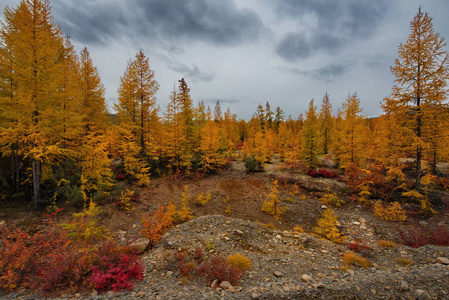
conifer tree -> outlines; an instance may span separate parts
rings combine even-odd
[[[449,80],[448,55],[444,48],[446,44],[444,40],[433,28],[432,19],[419,8],[418,12],[412,21],[410,26],[411,32],[406,42],[399,45],[398,53],[399,57],[390,71],[397,77],[391,96],[384,101],[383,106],[384,111],[400,121],[399,125],[403,128],[403,138],[411,141],[410,146],[403,150],[414,152],[413,156],[416,162],[415,183],[418,188],[422,174],[422,162],[424,149],[429,146],[429,133],[433,131],[426,128],[433,127],[437,121],[434,117],[444,111],[443,104],[447,96],[447,78]]]
[[[338,123],[338,142],[335,143],[334,147],[334,151],[336,154],[342,168],[347,168],[352,165],[359,167],[366,157],[366,138],[368,130],[365,119],[361,114],[362,110],[360,106],[360,101],[356,93],[348,95],[348,96],[342,106],[342,110],[339,117],[340,119]]]
[[[54,160],[64,156],[61,140],[62,117],[60,113],[61,106],[60,87],[61,69],[60,50],[63,43],[62,35],[58,27],[54,24],[49,3],[43,0],[29,0],[20,2],[17,9],[5,9],[5,21],[2,27],[1,41],[3,57],[6,52],[11,67],[7,70],[12,71],[9,83],[13,86],[10,95],[11,108],[9,121],[3,124],[2,137],[2,143],[18,149],[18,154],[29,159],[31,163],[31,174],[33,185],[33,193],[34,203],[36,208],[41,195],[42,164],[48,165]]]
[[[306,119],[304,123],[302,134],[302,138],[303,140],[302,144],[301,155],[308,169],[310,170],[317,166],[318,162],[318,148],[319,146],[318,141],[319,127],[318,118],[316,112],[316,108],[314,105],[314,100],[312,99],[309,104],[309,108],[306,114]]]
[[[332,107],[330,102],[328,93],[325,93],[322,103],[321,108],[319,115],[319,120],[320,126],[319,130],[320,134],[320,141],[323,153],[327,155],[331,146],[332,130],[333,126]]]
[[[105,91],[96,67],[94,66],[88,50],[85,47],[80,54],[80,58],[81,72],[80,72],[82,105],[83,119],[84,125],[85,123],[86,132],[90,132],[94,130],[93,128],[105,131],[107,124],[108,114],[104,95]]]
[[[119,89],[119,101],[116,106],[119,123],[130,127],[139,143],[141,155],[145,155],[151,139],[150,134],[151,127],[149,125],[151,122],[151,117],[155,109],[155,100],[156,94],[159,88],[159,85],[154,78],[154,73],[149,66],[149,60],[144,53],[142,49],[135,55],[135,59],[129,62],[125,73],[122,77]]]

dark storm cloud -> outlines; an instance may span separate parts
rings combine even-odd
[[[351,42],[372,36],[380,23],[385,12],[388,8],[388,2],[385,0],[374,1],[344,0],[340,1],[314,0],[297,1],[293,0],[279,0],[281,1],[272,2],[279,17],[289,17],[300,20],[306,16],[312,16],[316,18],[316,24],[311,24],[306,33],[300,33],[300,28],[295,32],[290,32],[284,35],[276,47],[276,53],[285,60],[293,61],[306,58],[318,51],[323,51],[329,53],[337,51]]]
[[[54,17],[57,24],[62,27],[63,31],[69,35],[74,39],[83,43],[96,45],[105,43],[110,39],[122,34],[123,29],[130,25],[128,18],[123,12],[121,5],[113,5],[104,3],[100,1],[80,0],[75,1],[67,0],[61,0],[52,2]]]
[[[179,64],[173,64],[166,66],[170,69],[176,72],[180,73],[186,78],[190,79],[194,81],[203,81],[208,82],[213,80],[215,76],[216,75],[212,73],[210,74],[200,71],[199,69],[195,64],[191,67],[190,67],[186,65],[178,63]]]
[[[133,40],[148,39],[159,41],[164,40],[171,42],[188,41],[201,41],[218,45],[236,45],[251,40],[255,40],[266,30],[260,18],[254,11],[247,9],[240,9],[231,1],[195,0],[138,0],[120,1],[62,0],[55,2],[54,7],[57,23],[76,40],[87,43],[103,43],[109,39],[121,38],[125,36]]]

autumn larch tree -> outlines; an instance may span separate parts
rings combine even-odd
[[[321,106],[319,114],[319,122],[320,126],[319,130],[320,134],[320,141],[323,153],[328,154],[331,145],[332,131],[333,127],[332,106],[330,102],[328,93],[325,93]]]
[[[448,55],[444,48],[446,44],[444,40],[433,28],[432,19],[419,8],[418,12],[411,22],[411,32],[406,42],[399,45],[399,58],[395,60],[395,65],[390,69],[396,78],[391,96],[384,101],[383,106],[384,111],[402,121],[399,125],[404,128],[405,138],[409,138],[412,142],[409,149],[414,152],[413,156],[416,162],[415,181],[416,187],[419,187],[422,171],[423,150],[427,147],[431,147],[428,134],[436,131],[427,129],[433,127],[437,121],[432,115],[439,115],[444,109],[443,104],[447,96],[447,79],[449,79]]]
[[[51,13],[49,1],[36,0],[20,1],[17,9],[5,9],[5,20],[2,26],[1,43],[3,50],[9,49],[5,52],[8,56],[11,64],[9,70],[13,72],[10,83],[14,85],[10,98],[13,109],[10,113],[12,122],[7,122],[2,129],[2,143],[16,147],[21,156],[30,160],[31,166],[34,204],[36,209],[41,193],[42,164],[48,164],[53,160],[64,156],[61,141],[62,118],[60,112],[61,106],[60,87],[61,69],[60,51],[63,40],[60,30],[54,23]]]
[[[99,129],[104,130],[107,124],[108,114],[104,95],[105,93],[105,89],[102,83],[97,69],[93,64],[90,54],[86,47],[80,52],[80,62],[81,70],[80,74],[82,102],[83,120],[85,124],[86,132],[94,131]]]
[[[345,169],[352,166],[360,166],[366,157],[366,140],[368,129],[366,122],[365,117],[361,115],[362,109],[360,106],[360,101],[358,98],[357,93],[349,94],[342,106],[342,110],[340,113],[337,129],[337,140],[334,145],[334,151],[339,161],[340,167],[345,168]]]
[[[316,167],[318,163],[318,152],[319,154],[318,146],[319,148],[318,142],[319,126],[318,119],[316,111],[316,107],[314,105],[314,100],[312,99],[309,104],[309,108],[306,114],[306,119],[303,124],[302,137],[303,141],[302,143],[301,156],[305,163],[309,171]]]

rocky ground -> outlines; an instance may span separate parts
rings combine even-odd
[[[269,230],[254,222],[217,215],[207,215],[177,226],[165,235],[161,244],[152,251],[142,254],[146,272],[143,282],[137,283],[133,291],[102,294],[73,295],[62,298],[80,299],[282,299],[449,299],[449,247],[425,246],[417,249],[399,245],[391,248],[384,248],[374,244],[358,253],[371,261],[371,268],[364,269],[357,264],[346,270],[342,266],[342,254],[349,249],[345,246],[318,239],[306,233],[287,231]],[[208,249],[207,255],[221,254],[226,256],[239,252],[252,260],[252,268],[237,285],[227,289],[216,287],[212,288],[203,279],[194,277],[187,279],[180,276],[173,255],[180,251],[192,254],[198,248]],[[19,293],[4,296],[5,299],[31,299],[35,297]],[[363,226],[362,222],[355,221],[356,224],[342,224],[342,226]],[[403,261],[412,263],[406,266]]]
[[[449,247],[431,246],[412,248],[399,244],[398,228],[406,228],[410,226],[449,225],[449,212],[447,208],[447,199],[443,199],[444,206],[434,218],[423,220],[410,219],[402,224],[384,221],[373,215],[371,209],[350,201],[344,183],[334,180],[310,178],[304,175],[282,172],[273,165],[265,174],[248,175],[236,165],[234,168],[199,181],[178,183],[165,179],[155,179],[149,189],[138,190],[141,198],[134,211],[124,212],[117,210],[112,203],[103,205],[103,222],[119,240],[127,243],[137,238],[140,227],[140,216],[143,211],[153,211],[159,205],[172,200],[177,201],[184,185],[188,184],[190,195],[209,191],[213,195],[211,202],[204,206],[192,206],[195,218],[187,223],[178,225],[164,235],[161,244],[155,248],[142,254],[142,260],[145,267],[145,278],[131,291],[101,294],[94,292],[65,296],[60,299],[291,299],[449,299]],[[213,287],[203,279],[193,276],[187,279],[179,274],[174,256],[180,251],[192,256],[197,248],[202,248],[207,256],[218,255],[227,256],[238,253],[252,259],[252,268],[235,287]],[[316,238],[311,235],[312,229],[325,207],[318,199],[328,190],[337,192],[349,202],[342,207],[335,209],[339,219],[339,228],[347,238],[345,244],[337,244]],[[293,196],[293,201],[284,201],[287,211],[279,221],[261,211],[262,201],[266,199],[274,179],[281,178],[289,182],[280,187],[281,196],[284,200],[292,186],[299,185],[301,193]],[[348,250],[348,243],[358,241],[367,247],[356,252],[369,260],[371,266],[366,269],[357,264],[347,268],[343,267],[343,254]],[[0,297],[4,299],[35,299],[40,297],[23,290]],[[381,247],[376,243],[380,240],[396,241],[396,247]],[[8,224],[21,225],[18,218],[4,216],[0,216]],[[295,226],[302,226],[306,231],[302,233],[293,230]],[[225,212],[231,206],[232,212]]]

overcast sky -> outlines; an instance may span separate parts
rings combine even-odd
[[[390,66],[394,64],[399,44],[405,42],[410,32],[410,22],[416,14],[419,6],[432,17],[435,31],[445,38],[449,39],[449,0],[218,0],[53,0],[51,4],[55,21],[71,39],[77,50],[87,47],[106,88],[106,97],[110,108],[116,100],[119,81],[125,70],[128,61],[142,48],[150,60],[150,65],[160,86],[157,98],[163,112],[169,100],[169,94],[180,78],[185,78],[195,105],[202,100],[213,109],[218,99],[223,111],[228,107],[240,118],[250,119],[258,105],[269,101],[273,110],[278,106],[294,118],[305,111],[312,97],[319,108],[324,94],[328,92],[335,112],[349,93],[357,92],[366,116],[375,116],[380,114],[379,102],[389,95],[395,79],[390,72]],[[2,0],[2,5],[17,6],[19,0]]]

